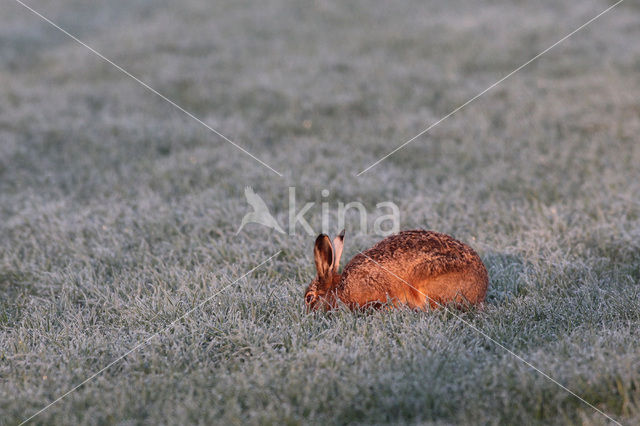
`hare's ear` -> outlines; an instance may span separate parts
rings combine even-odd
[[[332,270],[336,273],[338,273],[339,265],[341,257],[343,251],[344,241],[345,230],[343,229],[339,235],[334,238],[333,243],[335,258]]]
[[[320,234],[315,241],[314,254],[314,258],[318,277],[322,280],[329,279],[332,268],[334,256],[333,253],[333,248],[330,240],[328,236],[324,234]]]

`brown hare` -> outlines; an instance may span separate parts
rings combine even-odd
[[[317,275],[307,289],[305,295],[305,304],[311,310],[331,310],[341,302],[352,309],[356,309],[370,306],[379,307],[388,301],[393,306],[405,305],[415,309],[426,309],[427,304],[432,308],[452,304],[461,307],[480,304],[484,301],[488,285],[488,275],[485,267],[477,253],[467,245],[445,234],[422,230],[409,230],[387,237],[369,249],[356,255],[344,268],[342,274],[337,273],[344,242],[344,231],[331,242],[327,235],[321,233],[315,241],[314,254]]]

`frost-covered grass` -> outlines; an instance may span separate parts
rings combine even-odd
[[[640,423],[640,6],[629,0],[403,150],[358,178],[353,175],[610,5],[608,1],[453,1],[441,2],[333,1],[105,1],[55,0],[31,5],[282,172],[280,178],[11,1],[0,5],[0,424],[17,424],[281,249],[275,258],[34,419],[40,424],[326,423],[605,424],[603,416],[529,368],[447,312],[419,313],[404,311],[306,315],[301,295],[312,274],[312,235],[281,235],[252,224],[234,235],[247,208],[242,190],[249,184],[263,197],[283,226],[287,224],[288,186],[296,186],[299,203],[317,202],[306,218],[319,228],[321,189],[330,189],[329,203],[361,201],[373,211],[377,202],[392,201],[400,206],[402,228],[422,227],[452,234],[477,249],[490,271],[491,284],[486,308],[461,316],[624,424]],[[345,259],[376,241],[376,235],[347,235]]]

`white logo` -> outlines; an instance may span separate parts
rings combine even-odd
[[[397,205],[390,201],[381,202],[376,204],[376,210],[370,215],[363,203],[356,201],[345,203],[338,201],[337,206],[337,215],[330,212],[330,205],[328,201],[321,201],[321,225],[323,233],[328,233],[333,220],[337,219],[338,229],[345,229],[348,215],[352,220],[357,220],[360,226],[359,233],[364,234],[371,232],[376,235],[387,236],[398,232],[400,227],[400,211]],[[244,226],[250,223],[259,224],[282,233],[286,233],[272,214],[263,199],[250,187],[245,187],[245,198],[253,210],[244,216],[236,235],[240,233]],[[289,187],[288,235],[296,235],[296,227],[300,228],[309,235],[315,235],[314,230],[305,216],[308,213],[313,215],[312,209],[317,202],[306,202],[299,211],[297,208],[295,187]],[[330,195],[329,189],[322,189],[321,195],[324,200]],[[355,235],[359,234],[354,227],[350,227]],[[370,219],[374,219],[372,229],[371,226]]]
[[[240,226],[236,234],[237,236],[247,223],[257,223],[276,230],[281,233],[285,233],[276,220],[271,214],[266,204],[261,197],[254,192],[252,188],[247,186],[244,191],[247,202],[253,208],[253,212],[247,213],[243,218]]]

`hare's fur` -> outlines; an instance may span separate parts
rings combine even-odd
[[[342,251],[342,235],[335,239],[333,247],[327,236],[320,235],[316,241],[316,266],[318,275],[308,288],[305,299],[310,309],[322,308],[331,309],[340,301],[352,308],[380,305],[385,302],[422,309],[428,306],[434,308],[449,304],[461,306],[475,305],[483,302],[488,288],[488,275],[485,267],[476,252],[465,244],[447,235],[431,231],[413,230],[404,231],[386,238],[371,248],[355,256],[345,267],[341,275],[337,273],[339,258]]]

